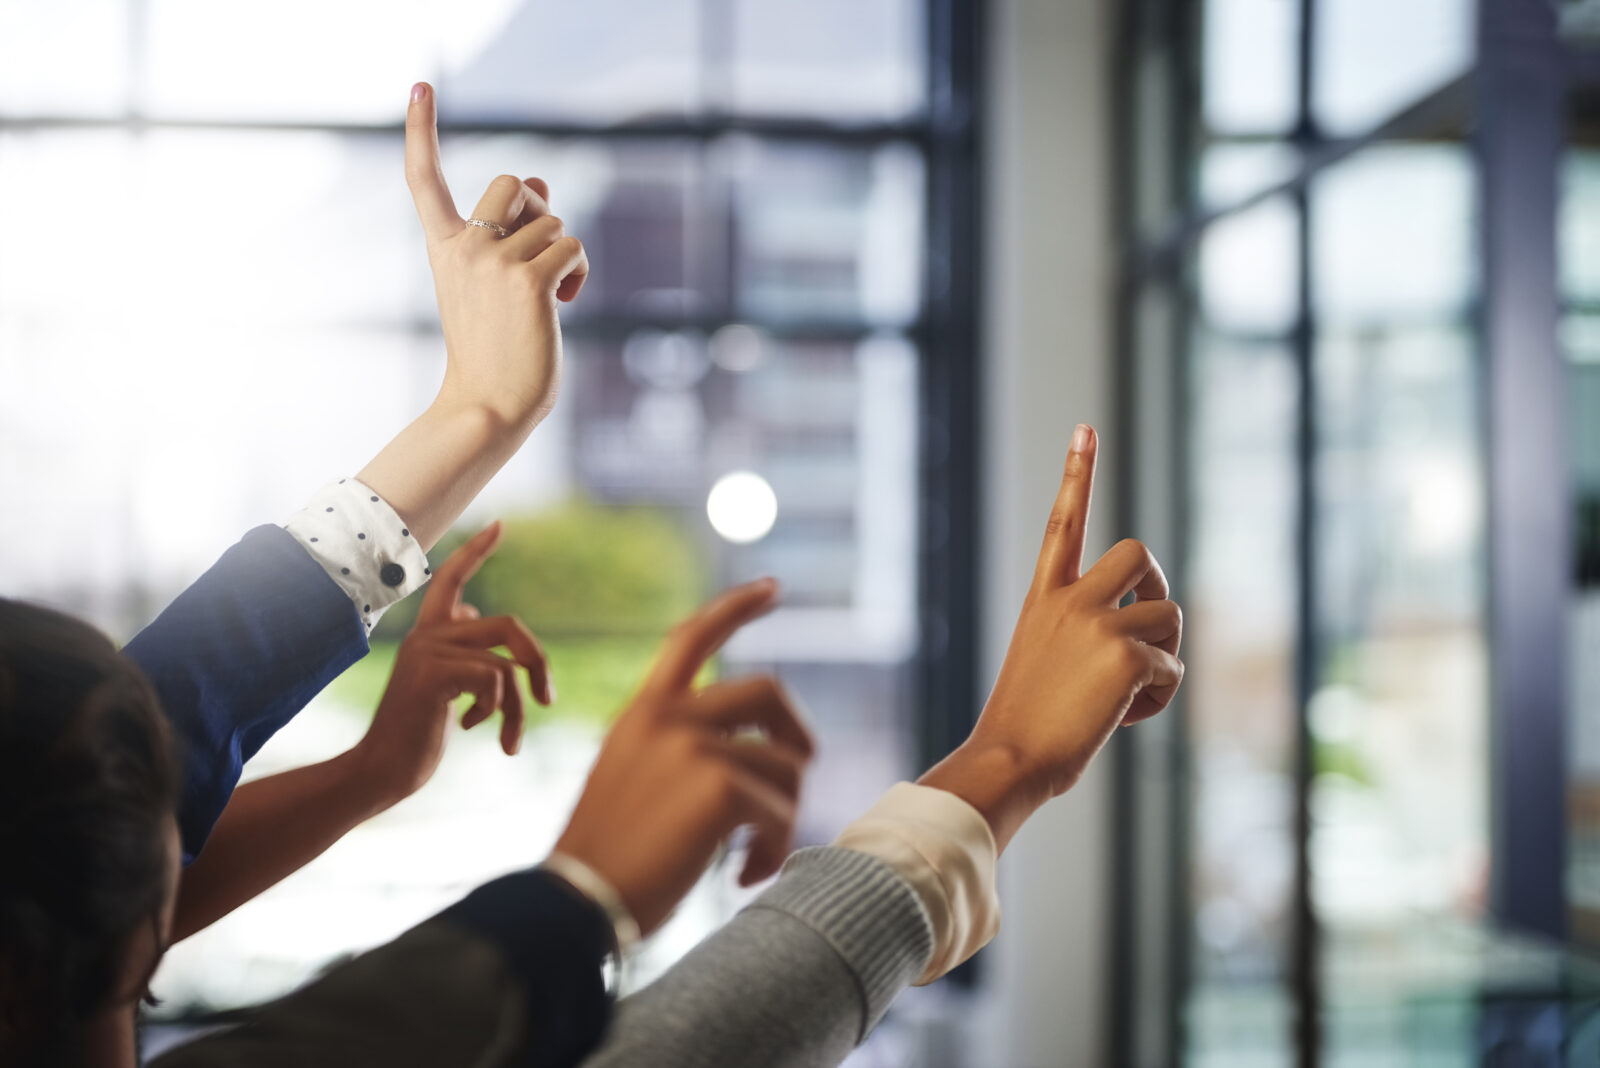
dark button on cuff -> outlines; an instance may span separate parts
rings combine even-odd
[[[399,587],[405,580],[405,569],[399,564],[392,561],[383,565],[379,574],[381,580],[387,587]]]

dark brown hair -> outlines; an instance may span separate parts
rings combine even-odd
[[[124,966],[123,955],[136,928],[155,922],[169,886],[168,834],[177,794],[177,761],[158,698],[144,675],[96,629],[63,613],[0,598],[0,1062],[11,1064],[68,1059],[81,1025],[111,998]]]

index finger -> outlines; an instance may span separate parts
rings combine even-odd
[[[405,170],[407,181],[426,236],[431,241],[456,233],[465,225],[457,211],[443,176],[437,132],[436,103],[432,87],[420,81],[413,87],[406,117]]]
[[[502,530],[501,523],[497,520],[475,535],[453,552],[435,572],[417,614],[416,625],[450,622],[455,618],[455,609],[460,605],[466,584],[493,552],[499,542]]]
[[[1079,424],[1074,433],[1066,462],[1061,485],[1051,511],[1034,578],[1034,590],[1038,592],[1074,583],[1080,578],[1098,442],[1096,432],[1086,424]]]
[[[690,686],[701,667],[739,628],[770,611],[776,602],[777,582],[770,577],[728,589],[703,606],[697,613],[675,627],[662,645],[659,657],[646,681],[646,686],[663,690],[683,690]]]

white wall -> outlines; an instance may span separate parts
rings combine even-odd
[[[983,666],[991,679],[998,667],[1031,570],[1072,430],[1079,421],[1095,424],[1103,438],[1089,556],[1106,547],[1119,436],[1113,423],[1111,303],[1113,278],[1109,137],[1112,6],[1104,0],[994,0],[990,11],[986,132],[985,527]],[[1106,937],[1109,924],[1109,769],[1101,763],[1071,793],[1041,811],[1011,845],[1002,866],[1003,931],[984,957],[989,981],[980,1039],[968,1060],[981,1068],[1104,1064],[1109,1012]]]

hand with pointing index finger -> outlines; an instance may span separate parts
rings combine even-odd
[[[556,304],[575,299],[587,275],[588,261],[580,240],[566,233],[561,219],[550,213],[550,192],[544,180],[503,175],[492,181],[468,219],[462,219],[445,182],[439,152],[435,94],[425,82],[413,87],[406,122],[405,170],[407,179],[426,238],[449,362],[440,399],[478,406],[517,427],[539,422],[554,407],[561,379],[562,341]]]
[[[462,717],[461,726],[469,730],[501,711],[500,745],[508,756],[519,751],[525,716],[517,669],[527,670],[535,700],[548,706],[556,697],[544,652],[534,634],[514,615],[484,618],[461,598],[466,583],[493,552],[502,530],[497,521],[464,543],[435,571],[412,630],[401,644],[390,680],[368,731],[354,751],[363,775],[391,802],[407,797],[429,780],[441,761],[450,724],[452,701],[464,694],[472,694],[475,701]],[[509,658],[491,651],[498,647],[509,649]]]
[[[1166,578],[1151,552],[1137,540],[1120,541],[1086,572],[1081,571],[1097,447],[1094,430],[1082,425],[1076,431],[1033,577],[996,684],[968,741],[919,781],[957,793],[986,816],[1001,848],[1035,808],[1070,788],[1117,728],[1155,715],[1170,703],[1185,670],[1178,655],[1182,629],[1181,610],[1169,598]],[[1119,605],[1130,592],[1136,600],[1125,608]]]
[[[650,674],[612,727],[556,851],[584,862],[614,886],[644,935],[658,927],[695,883],[730,832],[743,824],[756,830],[740,881],[748,886],[775,873],[789,853],[802,777],[815,749],[811,736],[782,687],[772,677],[756,676],[721,682],[695,691],[697,672],[739,628],[769,611],[776,604],[777,585],[769,579],[729,589],[671,631]]]

